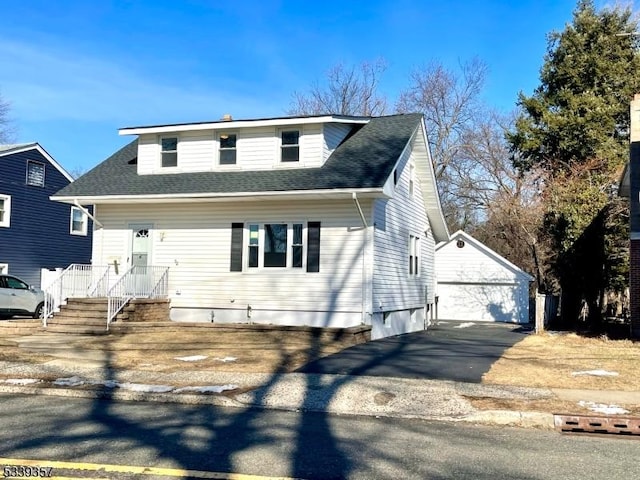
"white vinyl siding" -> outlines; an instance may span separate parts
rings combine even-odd
[[[500,283],[516,283],[521,276],[476,248],[472,243],[465,241],[464,248],[458,248],[455,240],[438,249],[437,262],[438,282],[462,282],[481,283],[485,282]]]
[[[324,139],[323,146],[323,161],[326,161],[337,147],[346,137],[353,127],[350,125],[334,123],[328,123],[323,126]]]
[[[127,225],[134,223],[153,223],[151,264],[170,267],[169,288],[172,307],[212,309],[245,308],[250,305],[255,313],[262,309],[353,313],[355,325],[361,322],[363,269],[362,248],[363,232],[359,215],[351,202],[329,201],[306,201],[290,202],[262,201],[242,204],[211,203],[189,203],[169,205],[111,206],[99,205],[99,220],[105,225],[94,236],[94,264],[112,263],[116,259],[121,266],[128,263],[130,235]],[[271,269],[267,268],[249,272],[230,272],[231,224],[235,222],[250,224],[257,219],[262,223],[298,223],[304,220],[321,222],[320,269],[319,273],[309,273],[303,268]],[[243,262],[247,253],[243,248]]]
[[[428,297],[430,288],[433,284],[433,276],[434,249],[433,240],[424,206],[420,182],[415,179],[413,196],[409,196],[410,161],[414,159],[410,149],[407,149],[397,165],[398,181],[393,198],[386,200],[376,200],[374,205],[373,286],[373,302],[374,312],[392,311],[423,307],[425,303],[425,286]],[[419,237],[419,275],[409,275],[409,236]]]
[[[232,165],[219,165],[219,135],[222,130],[209,130],[180,132],[178,144],[178,166],[170,168],[177,173],[186,172],[201,172],[230,169],[255,170],[266,170],[276,168],[320,167],[323,162],[323,147],[324,141],[322,125],[313,124],[300,126],[282,127],[264,127],[233,129],[232,133],[237,134],[236,153],[236,163]],[[169,169],[161,167],[161,139],[178,135],[168,134],[160,136],[153,134],[139,135],[138,146],[138,174],[166,174]],[[281,162],[281,154],[279,134],[284,130],[299,130],[300,158],[298,162]]]
[[[322,125],[318,124],[311,124],[309,125],[305,125],[301,131],[300,142],[300,166],[313,167],[320,167],[323,163],[322,153],[323,151],[323,142]],[[292,166],[295,168],[295,162]]]

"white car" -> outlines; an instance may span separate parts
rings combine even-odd
[[[41,318],[43,314],[44,302],[44,292],[39,289],[31,287],[23,281],[16,277],[8,275],[0,275],[0,318],[10,318],[15,315],[27,315],[36,318]]]

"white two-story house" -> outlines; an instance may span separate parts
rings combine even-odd
[[[416,113],[372,118],[332,115],[240,120],[228,117],[212,122],[123,128],[119,134],[135,136],[135,140],[51,198],[59,201],[93,208],[94,226],[92,264],[118,266],[121,272],[134,265],[169,266],[168,285],[172,321],[246,322],[337,327],[371,325],[373,339],[426,328],[428,307],[435,301],[434,244],[450,238],[441,211],[422,115]]]

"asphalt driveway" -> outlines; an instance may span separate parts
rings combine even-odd
[[[427,330],[373,341],[357,345],[310,363],[297,371],[308,373],[319,373],[379,376],[457,381],[475,383],[480,383],[482,376],[506,350],[529,334],[528,330],[516,325],[485,323],[440,322]]]

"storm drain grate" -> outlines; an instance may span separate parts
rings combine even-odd
[[[556,430],[568,433],[596,433],[626,435],[636,435],[640,436],[640,418],[628,417],[613,417],[599,416],[577,415],[570,415],[554,414],[554,422]]]

